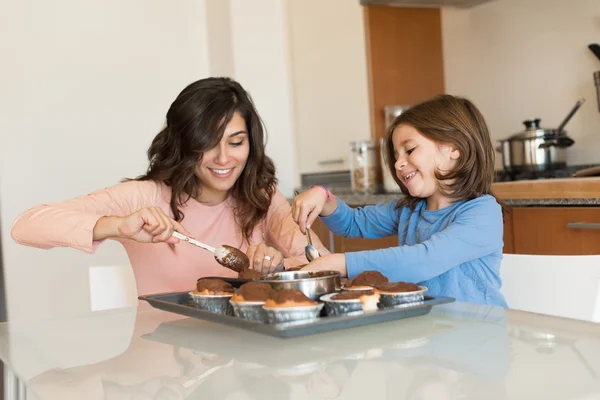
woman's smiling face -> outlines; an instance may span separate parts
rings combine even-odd
[[[225,129],[222,139],[214,148],[204,152],[202,159],[197,165],[195,174],[201,183],[201,193],[197,200],[203,203],[212,204],[217,204],[223,201],[240,176],[245,166],[248,159],[250,148],[247,126],[243,117],[236,111]]]

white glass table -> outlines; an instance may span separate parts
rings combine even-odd
[[[0,324],[0,357],[8,369],[10,395],[19,400],[80,399],[279,399],[486,399],[600,399],[600,325],[465,303],[454,303],[434,307],[431,313],[425,316],[291,339],[280,339],[156,310],[143,303],[140,307],[92,313],[70,318],[40,321],[25,321]]]

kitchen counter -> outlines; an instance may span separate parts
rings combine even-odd
[[[362,194],[354,194],[350,186],[341,186],[333,187],[329,185],[326,185],[331,192],[333,194],[350,206],[359,206],[383,203],[399,199],[404,196],[401,192],[393,193]],[[300,187],[297,191],[302,192],[309,189],[309,187]],[[291,203],[293,198],[287,200]]]
[[[351,206],[374,205],[372,204],[386,203],[394,200],[398,200],[404,196],[402,193],[391,193],[369,194],[355,194],[349,191],[350,192],[333,192],[336,196],[347,204]]]
[[[588,177],[584,178],[542,179],[494,183],[492,187],[495,195],[509,206],[600,206],[600,177]],[[352,206],[375,204],[386,202],[403,197],[402,193],[389,193],[366,195],[357,195],[347,190],[332,191],[343,201]]]
[[[589,206],[600,205],[600,177],[586,177],[581,178],[545,179],[494,183],[493,190],[498,198],[505,200],[507,204],[515,206],[524,205],[551,205],[568,206],[572,205]]]
[[[473,398],[484,399],[585,399],[600,398],[600,325],[578,321],[466,303],[454,303],[434,307],[429,315],[292,339],[280,339],[156,310],[142,303],[140,307],[97,312],[70,318],[0,324],[0,357],[10,372],[28,392],[28,399],[49,400],[134,398],[215,399],[317,399],[325,398],[358,399]]]

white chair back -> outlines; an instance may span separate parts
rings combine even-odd
[[[600,322],[600,255],[570,256],[536,255],[504,254],[500,272],[503,281],[501,291],[504,295],[508,304],[509,308],[550,315],[596,322]]]
[[[138,304],[136,283],[132,268],[128,265],[119,265],[117,266],[91,266],[89,269],[89,277],[90,297],[91,311],[95,311],[127,307],[136,307]]]

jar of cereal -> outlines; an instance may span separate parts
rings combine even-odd
[[[376,151],[374,142],[370,140],[363,141],[351,142],[350,164],[352,189],[354,193],[367,194],[367,193],[372,194],[376,192]]]

